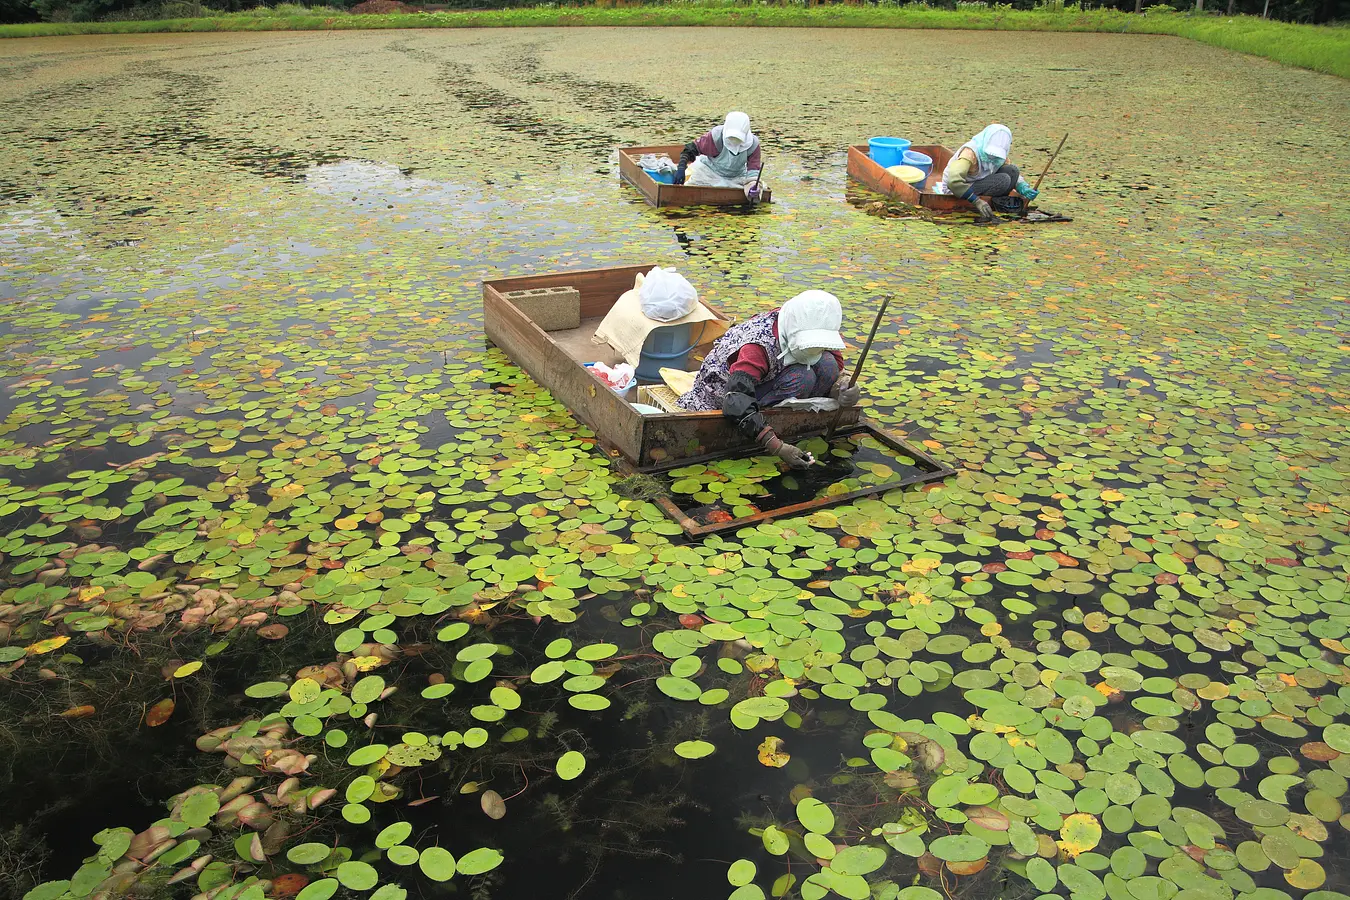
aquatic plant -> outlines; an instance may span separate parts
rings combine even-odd
[[[19,114],[0,167],[0,376],[0,659],[5,825],[54,850],[28,900],[133,893],[235,900],[401,899],[408,890],[515,896],[540,872],[555,895],[612,893],[640,871],[692,896],[1036,896],[1341,900],[1350,726],[1344,271],[1325,251],[1345,230],[1347,206],[1284,195],[1226,158],[1284,141],[1281,188],[1313,182],[1344,151],[1334,130],[1258,122],[1241,92],[1195,92],[1163,41],[1038,36],[1034,53],[999,41],[970,72],[1043,80],[1044,46],[1092,71],[1059,75],[1073,89],[1092,81],[1104,101],[1074,108],[1089,134],[1046,199],[1078,214],[1071,228],[977,229],[869,216],[843,199],[837,136],[881,121],[859,81],[875,32],[825,32],[808,48],[748,30],[720,38],[746,59],[813,84],[821,105],[782,111],[763,127],[784,158],[779,204],[741,216],[694,210],[671,218],[632,201],[604,163],[616,127],[691,130],[709,114],[677,111],[591,31],[553,36],[510,34],[467,55],[473,32],[336,36],[271,57],[254,38],[219,38],[250,57],[169,48],[150,65],[138,53],[26,59],[38,44],[4,45],[8,65],[42,74],[0,81],[0,99]],[[847,296],[848,334],[866,330],[877,290],[902,297],[865,374],[868,414],[959,468],[947,481],[691,542],[649,496],[629,490],[566,409],[482,337],[476,283],[503,268],[549,270],[672,256],[719,308],[743,317],[812,284]],[[670,496],[731,511],[820,486],[753,459],[674,472]],[[1187,70],[1263,82],[1268,107],[1332,123],[1345,87],[1322,77],[1209,56]],[[395,70],[439,99],[345,89],[332,59]],[[1062,108],[1048,97],[1026,105],[1016,151],[1029,157]],[[839,443],[839,468],[858,484],[904,465]],[[1220,133],[1225,145],[1183,174],[1168,161]],[[812,64],[828,51],[851,78],[821,86]],[[1165,100],[1185,97],[1189,135],[1173,135]],[[298,58],[338,86],[293,85]],[[87,86],[87,66],[112,67],[107,97]],[[919,66],[913,89],[938,91],[945,74]],[[953,58],[938,35],[903,52]],[[509,134],[516,143],[509,164],[488,152]],[[1128,63],[1147,78],[1105,78]],[[226,97],[255,97],[243,118]]]

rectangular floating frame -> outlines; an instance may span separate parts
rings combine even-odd
[[[725,522],[704,524],[695,521],[676,505],[670,497],[663,496],[653,501],[692,538],[701,538],[711,534],[738,529],[784,517],[799,515],[898,489],[942,480],[956,472],[955,468],[939,462],[924,450],[910,443],[900,436],[879,427],[866,418],[862,418],[856,424],[836,430],[835,435],[845,437],[872,437],[890,450],[913,457],[922,471],[912,475],[838,495],[801,502]],[[746,457],[763,453],[757,446],[740,452],[715,454],[680,461],[659,468],[641,470],[646,473],[658,473],[701,462]],[[621,460],[618,467],[621,474],[633,474],[640,471]]]

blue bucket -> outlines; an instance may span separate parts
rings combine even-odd
[[[643,170],[655,181],[661,184],[674,184],[674,172],[661,172],[657,170],[648,169]]]
[[[705,327],[700,323],[699,336],[691,339],[691,323],[658,327],[649,333],[640,352],[640,356],[636,371],[637,380],[641,383],[658,383],[662,381],[659,369],[667,367],[685,370],[688,363],[688,356],[697,345]]]
[[[914,185],[916,190],[922,190],[923,187],[932,171],[933,161],[931,157],[923,153],[917,151],[905,150],[903,154],[903,164],[915,167],[924,172],[925,180]]]
[[[912,144],[909,140],[891,137],[876,137],[869,140],[869,154],[870,158],[884,168],[902,164],[904,154]]]

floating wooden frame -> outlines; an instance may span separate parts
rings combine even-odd
[[[922,471],[902,478],[840,494],[789,505],[724,522],[700,523],[681,510],[669,496],[663,496],[653,501],[693,539],[767,522],[779,518],[803,514],[889,491],[941,480],[955,473],[955,467],[941,463],[921,448],[863,418],[857,424],[837,430],[834,435],[845,437],[865,436],[873,438],[892,451],[913,457]],[[716,454],[684,460],[658,468],[641,470],[645,474],[660,473],[695,463],[757,455],[764,451],[754,447],[741,452]],[[636,474],[639,470],[622,460],[617,464],[621,474]]]

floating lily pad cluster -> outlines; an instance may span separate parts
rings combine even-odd
[[[812,468],[805,473],[784,470],[773,457],[749,457],[678,467],[668,472],[669,490],[677,505],[701,507],[696,514],[707,520],[723,520],[751,516],[765,507],[765,499],[780,491],[794,494],[803,490],[803,482],[808,474],[815,476],[820,470]],[[830,477],[819,476],[826,484],[811,492],[817,497],[836,496],[868,486],[884,484],[916,471],[914,459],[902,454],[894,454],[870,437],[855,439],[839,438],[827,443],[820,435],[800,440],[800,448],[814,454]],[[780,500],[769,505],[782,505]]]
[[[154,782],[164,811],[132,828],[90,821],[90,857],[72,872],[45,871],[27,900],[69,900],[162,890],[217,900],[397,900],[444,882],[468,895],[508,896],[545,841],[519,857],[506,845],[519,809],[607,791],[612,765],[597,734],[642,734],[656,782],[691,790],[713,770],[769,798],[704,797],[717,819],[740,830],[716,864],[684,862],[705,877],[691,896],[936,900],[949,896],[1057,896],[1088,900],[1343,900],[1350,745],[1350,464],[1345,457],[1347,276],[1334,252],[1350,222],[1325,174],[1343,160],[1344,84],[1221,54],[1177,67],[1169,40],[1050,36],[1026,46],[991,37],[974,59],[941,32],[896,51],[895,35],[821,34],[796,44],[748,30],[699,38],[719,56],[718,84],[684,71],[676,101],[654,89],[683,58],[640,36],[620,47],[595,31],[561,35],[345,35],[291,46],[284,62],[260,37],[230,36],[233,52],[205,56],[185,43],[3,46],[0,100],[13,117],[0,160],[0,675],[29,706],[0,723],[56,757],[107,729],[120,683],[87,674],[112,658],[157,686],[134,728],[184,727],[197,737],[203,784]],[[865,331],[881,293],[895,296],[862,380],[867,413],[961,470],[950,480],[688,544],[657,505],[626,496],[595,437],[483,336],[477,284],[485,277],[640,261],[677,266],[724,312],[744,319],[812,286],[840,295],[851,340]],[[1077,125],[1042,199],[1074,224],[991,231],[867,217],[843,179],[839,137],[893,132],[895,105],[876,103],[875,67],[892,59],[916,97],[964,83],[1036,83],[1016,108],[1014,159],[1033,164],[1070,109]],[[727,83],[742,84],[770,161],[777,203],[749,214],[652,212],[617,184],[609,149],[719,120]],[[669,485],[676,498],[743,515],[793,476],[765,458],[678,468]],[[974,105],[969,114],[904,126],[953,147],[1008,107]],[[828,492],[888,480],[901,467],[841,446],[857,468]],[[398,78],[397,91],[348,85],[351,58]],[[1196,79],[1262,82],[1260,111],[1245,91],[1198,91]],[[1279,177],[1257,180],[1232,160],[1265,158],[1279,146]],[[582,842],[605,844],[594,821],[574,826]],[[193,688],[226,686],[208,708]],[[1068,60],[1047,84],[1045,54]]]

